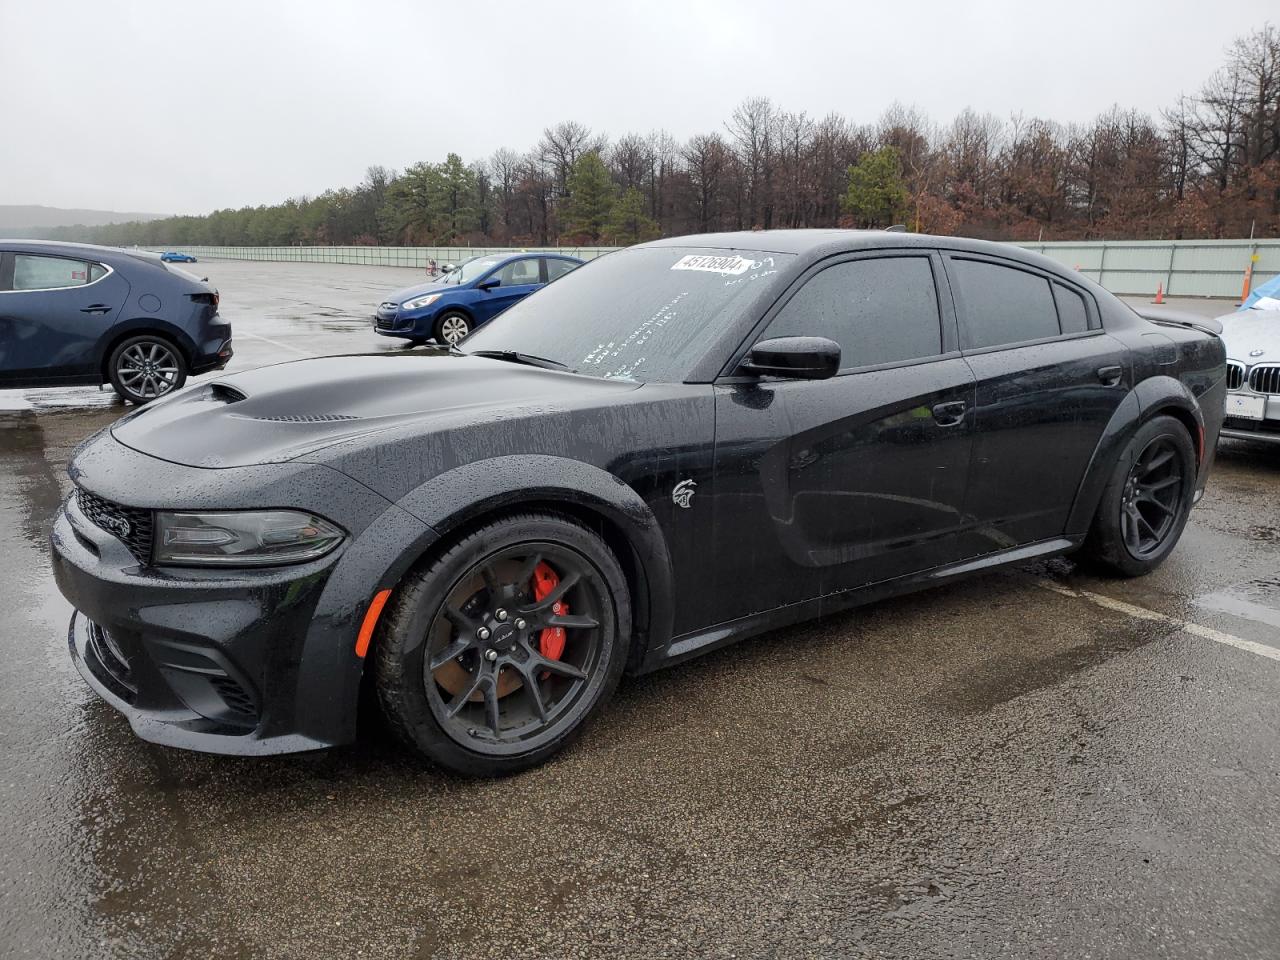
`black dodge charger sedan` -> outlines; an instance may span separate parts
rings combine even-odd
[[[391,726],[426,757],[464,774],[496,775],[528,768],[567,744],[626,673],[662,668],[760,631],[1027,559],[1071,553],[1124,577],[1149,572],[1172,551],[1206,482],[1225,405],[1224,347],[1213,332],[1170,318],[1149,322],[1095,284],[1041,257],[999,244],[887,232],[779,231],[685,237],[640,245],[590,263],[515,306],[466,341],[463,349],[307,360],[221,377],[138,410],[83,444],[69,467],[75,489],[53,527],[56,580],[75,608],[68,642],[84,679],[149,741],[208,751],[264,755],[352,741],[362,683],[375,690]]]

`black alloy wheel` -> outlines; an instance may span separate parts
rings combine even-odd
[[[1154,570],[1176,546],[1190,514],[1196,484],[1197,468],[1196,449],[1187,426],[1170,415],[1158,416],[1139,427],[1115,462],[1081,553],[1082,558],[1111,574],[1128,577],[1141,576]]]
[[[596,535],[565,516],[530,514],[494,522],[469,536],[399,588],[380,630],[375,665],[379,693],[387,718],[403,739],[441,765],[468,775],[495,776],[523,770],[560,749],[576,734],[586,717],[612,693],[625,662],[630,616],[624,576],[610,550]]]
[[[1188,482],[1179,451],[1170,437],[1161,436],[1152,440],[1141,453],[1131,469],[1125,483],[1120,519],[1125,545],[1135,559],[1144,559],[1158,553],[1178,524],[1184,487]]]

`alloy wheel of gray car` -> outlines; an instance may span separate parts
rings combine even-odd
[[[467,337],[471,331],[471,326],[469,318],[458,312],[448,312],[440,317],[436,325],[436,339],[439,343],[447,345],[455,345]]]
[[[409,576],[396,593],[380,631],[375,658],[378,691],[386,716],[403,739],[437,763],[467,775],[495,776],[520,771],[564,747],[614,688],[625,663],[630,614],[625,579],[613,553],[596,535],[565,516],[529,514],[494,521],[464,539],[429,566]]]
[[[108,374],[113,387],[121,397],[136,404],[144,404],[182,387],[187,377],[186,366],[180,351],[166,340],[152,336],[137,336],[124,341],[113,352],[109,360]]]

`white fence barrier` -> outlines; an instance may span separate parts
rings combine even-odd
[[[1117,294],[1153,295],[1161,284],[1167,296],[1239,298],[1246,268],[1253,262],[1254,285],[1280,273],[1280,240],[1188,240],[1184,241],[1129,241],[1024,243],[1019,246],[1042,253],[1068,267],[1077,269]],[[558,252],[591,259],[618,248],[608,247],[557,247],[535,248],[464,247],[288,246],[246,247],[198,246],[179,248],[199,258],[371,265],[424,269],[432,258],[440,265],[460,262],[474,256],[515,252]]]

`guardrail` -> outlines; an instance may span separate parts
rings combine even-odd
[[[1239,298],[1246,268],[1253,262],[1255,284],[1280,273],[1280,240],[1187,240],[1183,241],[1125,241],[1020,243],[1016,245],[1041,253],[1070,268],[1077,269],[1116,294],[1154,295],[1159,285],[1167,296]],[[262,246],[250,247],[196,246],[178,248],[199,258],[371,265],[424,269],[432,258],[440,265],[460,262],[474,256],[518,252],[557,252],[590,259],[618,249],[613,247],[387,247],[365,246]],[[152,251],[174,248],[149,247]]]
[[[268,246],[236,247],[195,245],[166,247],[151,246],[143,248],[152,251],[179,250],[200,258],[261,261],[370,265],[424,269],[432,258],[441,266],[447,263],[458,263],[476,256],[517,252],[540,252],[559,253],[590,259],[619,248],[611,247],[576,247],[572,246],[515,248],[509,247],[390,247],[368,246]]]

